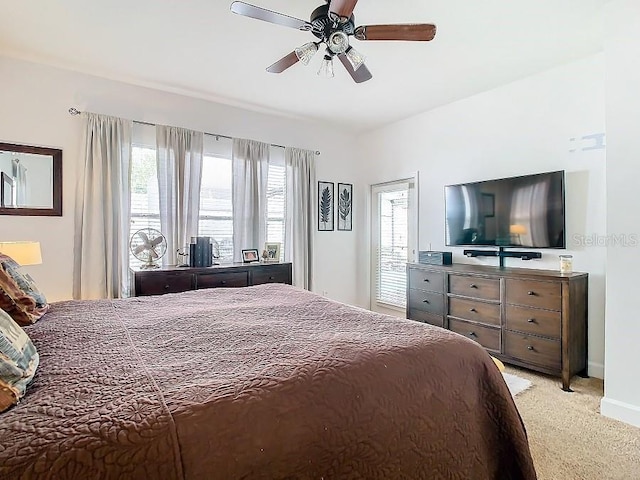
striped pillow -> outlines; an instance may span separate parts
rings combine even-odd
[[[27,386],[32,380],[39,363],[39,357],[35,347],[29,337],[6,312],[0,309],[0,413],[14,405],[24,396]]]
[[[18,264],[10,257],[0,253],[0,308],[6,312],[20,325],[26,325],[33,324],[47,312],[49,307],[45,297],[38,289],[30,276],[22,273]]]

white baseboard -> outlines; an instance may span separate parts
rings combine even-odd
[[[599,363],[592,362],[588,362],[588,375],[591,377],[599,378],[600,379],[604,379],[604,365]]]
[[[608,417],[624,422],[637,427],[640,427],[640,407],[604,397],[601,401],[601,414]]]

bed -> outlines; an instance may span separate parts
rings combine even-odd
[[[535,479],[535,474],[523,425],[502,376],[486,352],[475,343],[449,331],[348,306],[288,285],[269,284],[235,289],[210,289],[160,296],[110,300],[57,302],[37,324],[25,328],[40,353],[40,365],[29,391],[19,404],[0,415],[0,479],[173,479]]]

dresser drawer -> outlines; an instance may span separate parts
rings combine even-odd
[[[160,295],[168,293],[177,293],[187,291],[193,289],[193,275],[187,272],[146,272],[136,279],[136,295],[140,296],[151,295]]]
[[[409,306],[412,311],[419,310],[441,315],[444,313],[444,298],[443,294],[411,289],[409,291]]]
[[[452,294],[465,296],[490,300],[500,300],[500,279],[494,279],[484,278],[461,275],[449,275],[449,292]]]
[[[412,287],[410,288],[442,293],[444,292],[444,277],[445,279],[444,272],[423,270],[415,268],[409,268],[409,285]]]
[[[544,282],[532,280],[526,280],[506,279],[506,299],[508,304],[521,305],[560,311],[562,304],[562,285],[558,282]]]
[[[500,329],[487,327],[459,320],[449,319],[449,329],[477,342],[485,348],[498,352],[500,351]]]
[[[500,305],[459,298],[449,297],[449,315],[460,318],[499,326],[501,324],[500,317]]]
[[[424,311],[420,310],[411,310],[409,319],[418,321],[432,325],[440,327],[444,327],[444,319],[443,315],[438,315]]]
[[[561,342],[534,336],[521,334],[515,332],[505,331],[505,354],[519,360],[549,368],[557,371],[561,370]]]
[[[275,267],[263,267],[252,271],[252,284],[255,285],[269,283],[279,283],[290,284],[291,282],[288,269],[283,266],[277,266]]]
[[[214,273],[201,273],[196,275],[196,288],[200,289],[207,288],[232,287],[244,287],[248,286],[248,272],[244,271],[245,272]]]
[[[561,312],[530,308],[511,305],[507,305],[506,310],[506,328],[512,330],[560,339],[561,335]]]

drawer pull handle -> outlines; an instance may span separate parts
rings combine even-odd
[[[227,282],[223,280],[222,282],[221,280],[221,284],[224,285],[227,283]]]
[[[429,304],[431,302],[427,299],[423,300],[423,303]]]
[[[469,311],[473,313],[475,313],[478,311],[474,308],[470,308],[470,309]]]
[[[527,349],[531,351],[534,351],[534,347],[530,345],[526,347],[528,348]]]
[[[170,287],[170,285],[165,285],[164,288],[166,290],[168,290]]]
[[[272,276],[271,277],[270,275],[269,280],[273,280],[276,278]]]
[[[535,296],[537,294],[533,291],[529,291],[528,290],[527,295],[531,296]]]
[[[478,288],[476,284],[470,284],[470,288],[478,289],[476,288]]]
[[[477,337],[477,334],[476,333],[472,331],[472,333],[471,331],[468,335],[471,337]]]
[[[425,278],[424,281],[425,282],[430,282],[430,279],[429,278]]]
[[[536,322],[535,318],[530,318],[526,321],[529,323],[536,323]]]

